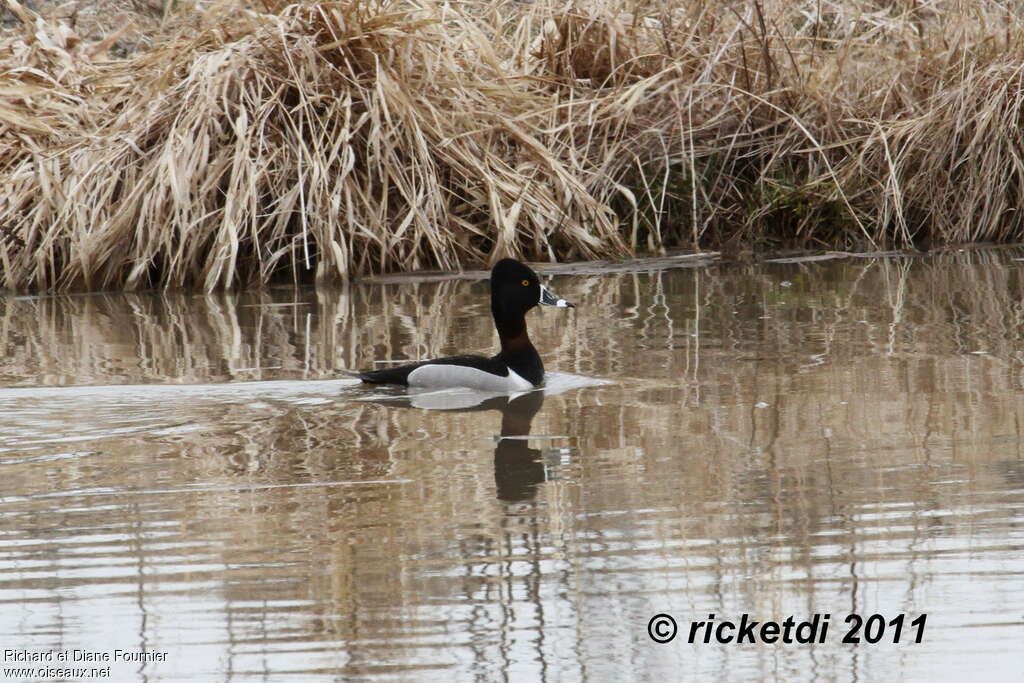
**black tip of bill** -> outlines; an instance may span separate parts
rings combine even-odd
[[[575,308],[574,304],[564,299],[560,298],[555,295],[542,285],[541,288],[541,295],[539,303],[542,305],[560,307]]]

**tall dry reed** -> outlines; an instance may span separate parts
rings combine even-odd
[[[386,270],[477,265],[508,254],[546,261],[741,243],[857,248],[1020,238],[1024,164],[1019,134],[1024,28],[1017,5],[944,1],[901,3],[822,0],[637,4],[614,0],[467,3],[374,0],[225,3],[175,14],[146,51],[117,59],[108,52],[116,36],[97,44],[81,41],[66,24],[41,19],[11,0],[4,0],[21,18],[23,27],[0,40],[0,263],[7,288],[195,287],[208,290],[284,277],[328,279]]]

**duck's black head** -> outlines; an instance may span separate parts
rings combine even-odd
[[[492,309],[497,320],[500,316],[508,318],[522,316],[537,305],[545,305],[563,307],[575,307],[571,303],[557,297],[541,285],[539,278],[533,270],[524,264],[511,258],[505,258],[496,263],[492,270],[490,282],[491,287]]]
[[[496,316],[500,313],[505,316],[514,315],[523,315],[540,302],[540,281],[535,272],[527,266],[513,259],[507,258],[501,260],[493,267],[490,280],[492,308]]]

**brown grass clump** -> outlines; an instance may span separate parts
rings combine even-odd
[[[430,0],[230,1],[178,11],[152,38],[152,48],[129,56],[112,56],[116,34],[99,43],[81,40],[65,23],[41,19],[11,0],[4,0],[22,23],[0,39],[0,261],[7,288],[195,286],[207,290],[269,280],[275,276],[338,278],[384,270],[480,265],[508,253],[541,260],[613,256],[677,246],[700,247],[739,242],[854,248],[1020,238],[1024,156],[1020,141],[1024,28],[1017,7],[937,1],[890,5],[863,0],[666,3],[644,7],[615,0],[454,5]]]
[[[164,44],[129,60],[108,60],[44,25],[41,39],[12,41],[30,67],[5,74],[9,99],[0,116],[13,140],[3,148],[0,166],[12,189],[0,207],[0,222],[27,247],[4,252],[6,286],[102,287],[194,284],[207,290],[247,281],[263,281],[284,267],[297,275],[314,270],[319,278],[382,269],[412,269],[434,264],[453,269],[465,261],[485,261],[491,253],[526,253],[538,258],[571,252],[585,258],[607,251],[626,252],[611,211],[589,194],[572,163],[552,149],[544,129],[554,116],[542,97],[510,80],[476,23],[462,19],[446,20],[442,9],[359,2],[324,3],[246,10],[230,3],[188,18]]]

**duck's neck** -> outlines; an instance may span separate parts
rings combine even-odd
[[[525,318],[521,313],[515,314],[504,314],[497,305],[492,304],[492,313],[501,344],[501,350],[503,354],[524,352],[533,348],[528,335]]]
[[[492,313],[495,326],[499,336],[501,347],[501,352],[503,356],[525,353],[536,353],[529,337],[524,314],[520,311],[508,312],[503,310],[498,302],[492,299]]]
[[[504,362],[519,375],[536,386],[543,382],[544,370],[542,360],[531,342],[528,334],[524,315],[520,312],[512,314],[503,314],[498,305],[492,302],[492,311],[496,328],[498,332],[501,346],[501,350],[496,357]]]

